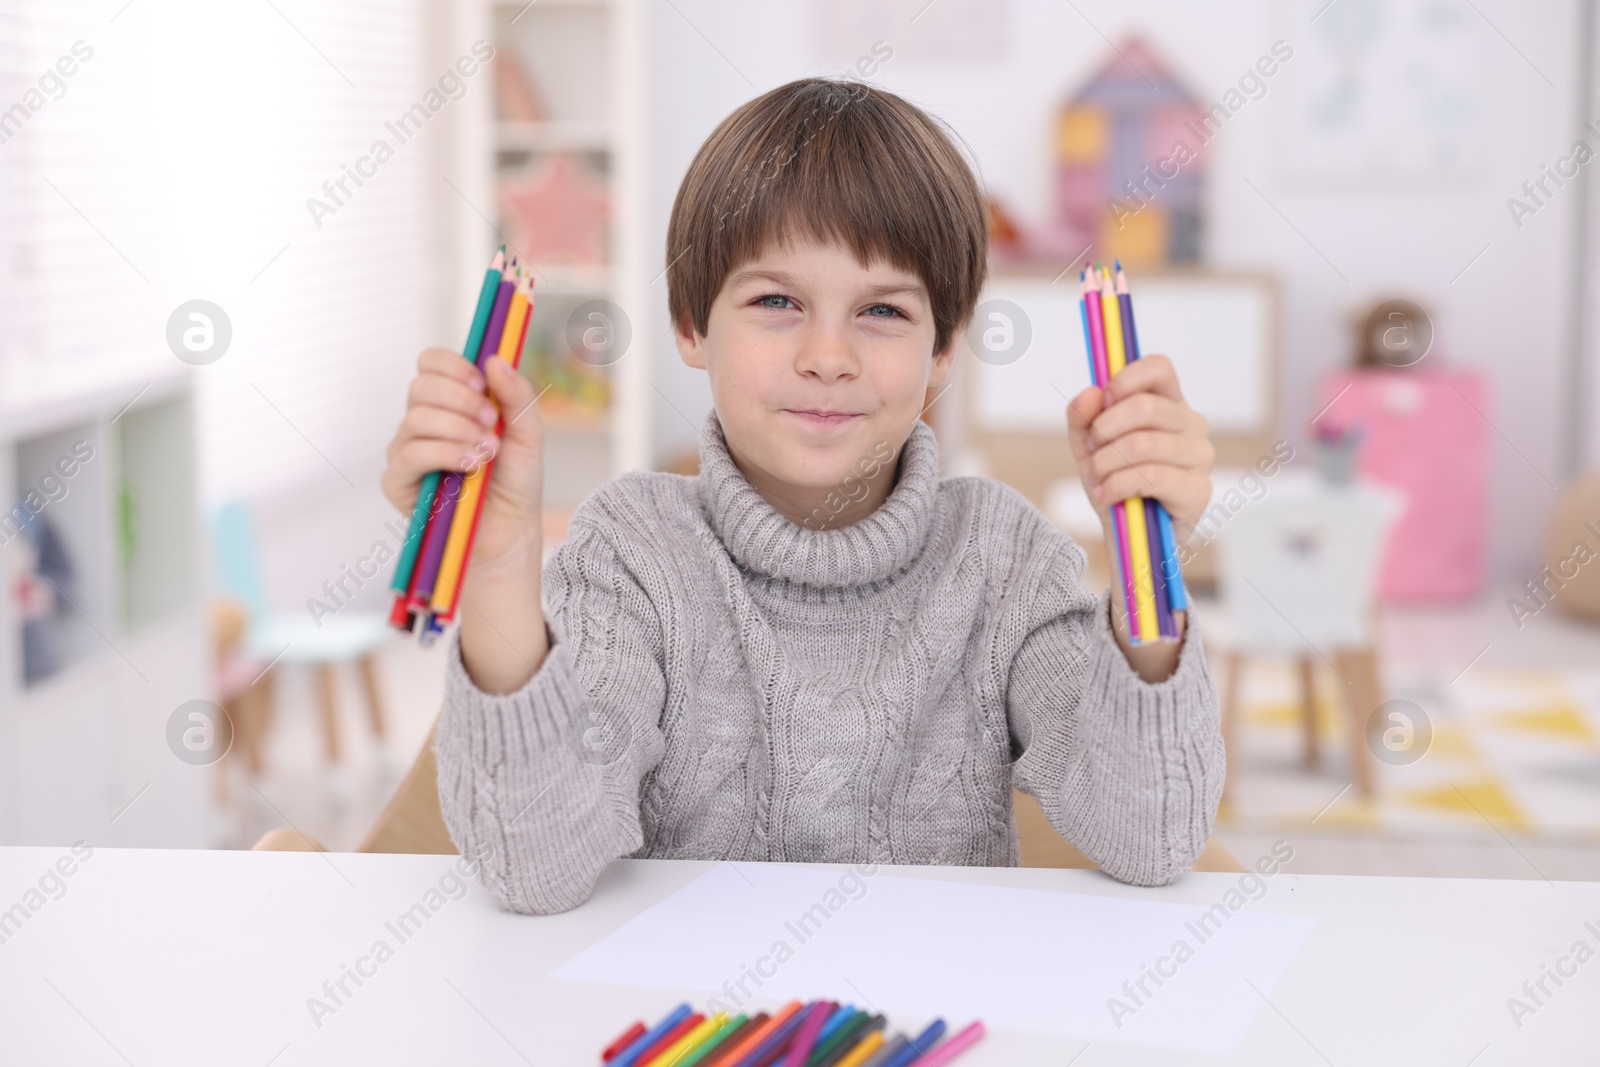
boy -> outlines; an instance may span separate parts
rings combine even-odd
[[[1132,646],[1108,599],[1079,586],[1084,553],[1016,492],[987,478],[939,479],[937,442],[920,418],[928,389],[944,382],[986,274],[985,208],[973,175],[941,127],[906,101],[875,88],[808,78],[741,106],[704,143],[680,186],[667,233],[669,307],[682,359],[708,373],[715,409],[704,425],[698,477],[632,472],[587,499],[541,576],[542,437],[529,383],[496,358],[480,373],[454,352],[424,351],[383,483],[392,503],[406,512],[426,471],[460,466],[491,448],[499,453],[463,596],[436,742],[441,810],[462,853],[494,850],[481,875],[507,908],[545,914],[577,906],[616,857],[1009,865],[1019,862],[1011,805],[1013,784],[1037,797],[1054,827],[1115,878],[1162,885],[1186,870],[1205,845],[1220,796],[1224,768],[1216,696],[1196,633],[1175,644]],[[1069,439],[1111,542],[1109,503],[1138,493],[1157,497],[1189,529],[1208,500],[1211,452],[1203,420],[1184,404],[1169,362],[1152,355],[1122,371],[1107,396],[1088,388],[1068,406]],[[498,442],[488,435],[497,405],[513,417]]]

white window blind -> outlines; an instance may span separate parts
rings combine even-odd
[[[66,379],[89,380],[139,346],[141,319],[151,301],[150,283],[159,232],[149,207],[158,187],[143,158],[129,96],[107,89],[108,77],[125,65],[105,53],[109,11],[94,20],[88,6],[34,1],[3,3],[3,71],[0,75],[0,180],[3,184],[4,298],[5,381],[13,393],[52,392]]]
[[[166,343],[167,319],[182,302],[203,298],[220,306],[232,322],[231,347],[217,362],[197,368],[201,485],[205,499],[269,494],[308,484],[371,483],[398,415],[417,349],[431,337],[433,271],[428,257],[430,218],[440,199],[429,128],[402,144],[384,127],[420,98],[440,73],[428,68],[423,0],[274,0],[270,2],[0,0],[0,109],[10,108],[80,39],[93,54],[0,145],[0,219],[7,323],[0,331],[0,370],[13,392],[56,377],[68,366],[83,377],[176,362]],[[394,153],[358,186],[346,177],[334,211],[317,221],[307,207],[308,197],[332,204],[324,183],[337,181],[383,138]],[[487,77],[471,79],[470,92],[487,92]]]

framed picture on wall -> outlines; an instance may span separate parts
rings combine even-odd
[[[1282,64],[1282,95],[1279,101],[1280,136],[1274,138],[1279,176],[1285,184],[1310,188],[1451,186],[1480,176],[1489,139],[1482,132],[1489,90],[1483,78],[1491,29],[1468,0],[1361,0],[1331,4],[1324,0],[1296,0],[1285,6],[1294,13],[1293,59]]]

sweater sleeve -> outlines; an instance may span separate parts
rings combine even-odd
[[[1059,555],[1041,575],[1025,617],[1033,623],[1011,663],[1006,711],[1020,755],[1015,764],[1017,786],[1036,797],[1053,828],[1115,879],[1139,885],[1165,885],[1187,871],[1206,845],[1220,800],[1225,770],[1218,699],[1204,655],[1200,631],[1191,607],[1176,670],[1160,684],[1142,681],[1127,661],[1111,630],[1109,593],[1094,598],[1077,583],[1082,554],[1072,545],[1079,566]]]
[[[659,618],[645,592],[624,567],[612,545],[593,527],[576,525],[546,565],[544,580],[550,649],[543,664],[521,690],[500,696],[478,690],[461,661],[459,630],[450,638],[444,704],[435,740],[441,810],[450,835],[462,853],[482,856],[481,878],[507,909],[545,915],[573,908],[588,897],[603,867],[643,845],[639,797],[640,783],[661,758],[664,746],[659,724],[665,697]]]

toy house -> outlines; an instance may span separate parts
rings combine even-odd
[[[1201,104],[1170,74],[1165,64],[1141,40],[1126,42],[1063,107],[1057,120],[1055,146],[1054,220],[1059,243],[1076,248],[1093,245],[1095,257],[1107,261],[1116,257],[1134,268],[1198,262],[1203,246],[1203,196],[1206,163],[1205,144],[1216,131],[1207,125]]]

